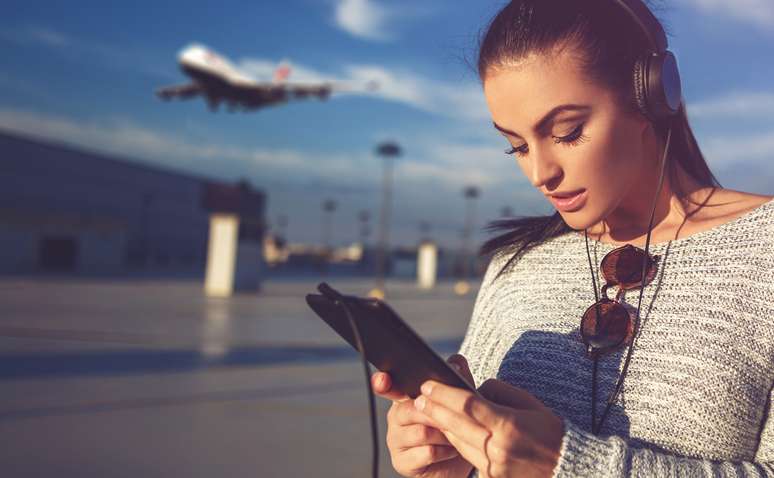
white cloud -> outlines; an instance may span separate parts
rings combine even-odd
[[[414,19],[434,15],[438,8],[429,2],[411,2],[403,1],[399,3],[393,0],[335,0],[328,0],[334,3],[333,21],[338,28],[355,37],[372,41],[389,41],[395,39],[395,26],[403,25]]]
[[[488,143],[467,144],[463,143],[439,143],[429,142],[419,145],[421,160],[406,159],[400,163],[400,173],[409,180],[429,184],[443,184],[449,187],[461,190],[464,186],[474,185],[485,189],[506,184],[523,183],[519,169],[511,157],[503,154],[503,148],[495,141]]]
[[[59,32],[45,28],[37,27],[30,27],[25,31],[29,38],[39,43],[55,47],[61,47],[69,45],[72,41],[68,37]]]
[[[729,117],[733,118],[757,116],[774,116],[774,93],[770,92],[743,92],[733,92],[721,97],[704,100],[699,102],[687,105],[687,110],[691,118],[696,119],[723,118]]]
[[[216,172],[219,168],[212,161],[224,161],[241,162],[245,171],[258,167],[267,173],[280,171],[284,173],[309,171],[313,162],[304,152],[284,149],[264,150],[195,142],[139,126],[127,120],[113,119],[84,122],[61,116],[39,113],[21,109],[0,108],[0,129],[36,137],[64,142],[119,155],[145,158],[157,163],[197,170],[201,173],[206,169]],[[354,159],[343,156],[328,158],[325,169],[320,173],[334,176],[351,171]]]
[[[122,70],[130,70],[144,73],[153,77],[169,79],[176,78],[174,63],[174,57],[170,57],[169,65],[153,64],[147,60],[153,56],[149,51],[140,49],[133,45],[113,45],[100,41],[95,41],[66,34],[44,26],[31,25],[0,29],[0,38],[18,45],[35,45],[55,50],[57,54],[75,61],[84,62],[89,62],[96,59],[101,65]]]
[[[388,40],[393,36],[387,31],[386,21],[395,15],[384,6],[376,3],[372,0],[337,0],[334,15],[334,19],[337,26],[346,32],[354,36],[364,39],[382,41]]]
[[[714,137],[708,140],[700,141],[700,145],[707,158],[710,167],[725,167],[734,163],[751,162],[760,164],[760,168],[765,168],[767,173],[774,171],[774,167],[771,166],[774,159],[774,131],[771,132],[743,137]]]
[[[19,44],[37,44],[49,47],[53,47],[57,48],[67,46],[72,44],[72,39],[68,36],[60,32],[45,27],[37,26],[26,26],[28,27],[6,28],[0,30],[0,37],[12,42]]]
[[[405,69],[393,69],[376,65],[345,65],[338,74],[324,73],[311,68],[285,61],[293,69],[289,82],[331,82],[343,88],[339,94],[365,95],[405,104],[424,111],[452,118],[478,121],[490,118],[481,87],[476,82],[452,82],[427,78]],[[262,58],[246,58],[238,61],[238,68],[247,74],[259,80],[269,80],[279,62]],[[365,85],[373,81],[378,84],[378,88],[372,91],[366,90]]]
[[[453,118],[477,120],[490,118],[484,97],[483,92],[477,83],[465,82],[449,82],[426,78],[406,70],[392,70],[379,66],[352,65],[346,68],[347,81],[351,83],[363,83],[374,79],[380,87],[371,94],[387,99],[403,103],[422,110]]]
[[[732,18],[767,29],[774,29],[774,3],[770,0],[682,0],[684,4],[685,2],[709,14]]]
[[[0,129],[25,135],[54,140],[123,156],[145,158],[155,163],[204,174],[217,174],[229,168],[236,175],[253,173],[265,179],[294,177],[300,181],[329,181],[335,184],[349,183],[361,185],[370,176],[377,184],[381,175],[379,163],[360,152],[347,152],[322,154],[290,149],[261,149],[195,141],[143,127],[123,119],[103,119],[91,121],[81,121],[62,116],[10,108],[0,108]],[[398,162],[397,173],[407,182],[417,184],[434,184],[440,187],[457,189],[470,184],[485,187],[511,180],[517,167],[502,153],[502,148],[492,145],[445,144],[426,142],[422,144],[411,144],[414,153]]]

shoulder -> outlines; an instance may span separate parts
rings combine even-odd
[[[705,193],[697,193],[692,200],[699,204],[693,207],[689,214],[690,218],[686,226],[696,232],[710,229],[750,215],[751,219],[759,219],[770,222],[770,227],[774,228],[774,196],[750,193],[728,189],[717,188],[709,194]],[[762,214],[760,218],[753,216],[750,214],[760,210]],[[772,229],[765,229],[760,232],[764,234]],[[770,203],[772,207],[761,208]]]
[[[743,215],[773,200],[774,196],[757,194],[727,189],[722,189],[718,201],[725,206],[724,212],[732,219]]]
[[[491,256],[484,280],[485,285],[492,282],[499,276],[518,274],[524,272],[532,273],[537,269],[548,266],[553,267],[577,252],[572,248],[583,242],[582,234],[567,232],[557,236],[549,238],[541,242],[532,244],[517,255],[520,247],[516,246],[500,249]]]

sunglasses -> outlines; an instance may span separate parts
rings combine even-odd
[[[620,299],[625,291],[639,288],[643,283],[643,263],[646,268],[644,285],[650,284],[656,274],[656,263],[658,258],[649,256],[645,251],[632,245],[625,245],[606,254],[601,263],[600,268],[606,283],[601,288],[602,298],[596,297],[597,301],[586,310],[582,317],[580,331],[581,338],[586,347],[587,356],[594,358],[614,351],[630,343],[635,331],[634,320],[628,310],[620,303]],[[614,299],[608,298],[607,290],[614,286],[620,287]],[[596,280],[592,277],[596,295]]]

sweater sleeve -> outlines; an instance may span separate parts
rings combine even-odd
[[[767,442],[765,452],[760,448],[755,461],[715,461],[684,457],[650,449],[630,446],[625,439],[615,436],[601,438],[585,432],[569,421],[565,420],[565,434],[562,442],[559,461],[554,471],[553,478],[588,477],[605,478],[657,476],[664,477],[774,477],[774,458],[771,454],[771,444]],[[762,434],[774,434],[772,421],[767,419]]]
[[[482,334],[492,332],[486,326],[487,315],[484,310],[491,307],[491,297],[493,290],[492,284],[496,276],[507,260],[504,254],[494,255],[489,263],[479,288],[470,320],[458,353],[466,357],[472,375],[473,375],[476,386],[480,386],[484,379],[484,369],[486,365],[486,358],[478,352],[481,346],[480,341]]]

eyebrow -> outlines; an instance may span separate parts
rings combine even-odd
[[[557,106],[552,109],[539,120],[533,129],[537,131],[544,129],[548,122],[554,118],[558,114],[565,111],[587,111],[591,109],[589,105],[565,104]],[[493,126],[502,133],[512,136],[522,138],[520,135],[514,132],[500,126],[497,123],[493,122]]]

